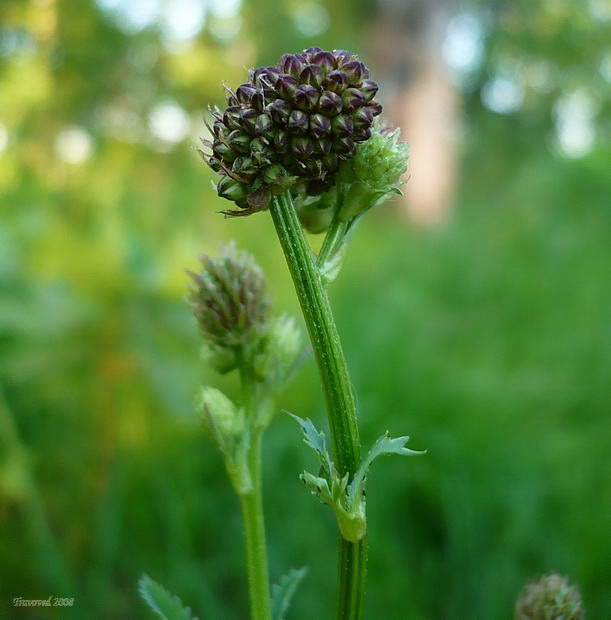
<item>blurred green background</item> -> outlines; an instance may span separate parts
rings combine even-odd
[[[356,50],[371,66],[390,116],[413,146],[406,202],[389,203],[369,215],[355,234],[341,278],[330,291],[358,394],[364,445],[384,431],[412,435],[411,446],[429,450],[423,458],[381,460],[374,468],[368,489],[371,543],[367,618],[386,620],[499,620],[511,617],[515,596],[527,578],[557,570],[581,586],[591,620],[611,618],[610,339],[611,67],[611,8],[604,0],[487,2],[268,0],[0,0],[0,571],[0,618],[150,618],[135,589],[144,571],[177,593],[204,619],[245,619],[247,610],[238,507],[215,448],[205,440],[192,402],[201,381],[216,381],[199,362],[199,338],[185,300],[186,268],[231,237],[255,255],[268,274],[278,311],[299,312],[268,214],[225,221],[207,169],[194,150],[206,105],[223,102],[222,80],[237,86],[250,66],[273,63],[281,53],[313,45]],[[265,487],[271,570],[274,580],[293,565],[311,569],[295,599],[290,618],[301,620],[330,618],[334,593],[336,527],[329,511],[312,500],[296,477],[312,460],[293,422],[280,415],[265,438]],[[322,400],[312,360],[284,395],[282,407],[323,424]],[[14,608],[12,598],[40,599],[51,595],[76,598],[71,612]]]

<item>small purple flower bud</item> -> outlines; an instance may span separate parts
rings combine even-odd
[[[324,78],[323,71],[320,67],[316,65],[310,64],[305,67],[301,73],[299,77],[300,81],[307,84],[317,87],[321,85]]]
[[[331,123],[333,134],[338,137],[349,136],[353,131],[353,122],[351,117],[347,115],[341,114],[332,119]]]
[[[236,97],[241,104],[245,104],[250,103],[254,94],[256,90],[252,84],[248,83],[244,83],[237,88],[236,93]]]
[[[249,151],[249,147],[251,138],[247,134],[243,132],[238,130],[233,130],[229,135],[227,139],[230,146],[235,150],[241,153],[246,153]]]
[[[344,156],[353,154],[355,150],[355,146],[353,140],[349,137],[341,137],[333,140],[332,145],[332,150],[333,152]]]
[[[240,106],[229,106],[225,111],[223,117],[223,122],[228,128],[233,130],[241,128],[241,114],[242,110]]]
[[[269,115],[264,113],[258,115],[255,123],[255,133],[258,135],[270,136],[273,128],[273,122]]]
[[[251,100],[251,106],[255,108],[259,112],[264,112],[266,96],[265,90],[257,89],[254,93]],[[275,91],[270,91],[272,94],[271,100],[275,99]]]
[[[328,117],[321,114],[314,114],[310,116],[310,132],[315,138],[319,138],[328,135],[331,131],[331,123]]]
[[[379,116],[382,112],[383,108],[381,104],[377,102],[370,102],[367,106],[368,108],[372,110],[374,116]]]
[[[364,106],[357,109],[352,115],[354,127],[358,129],[361,128],[366,128],[370,126],[373,121],[374,115],[373,110],[368,106]]]
[[[312,46],[314,47],[310,47],[305,50],[304,51],[304,55],[309,56],[311,56],[323,51],[320,47],[318,47]]]
[[[280,71],[275,67],[269,66],[267,67],[262,67],[255,70],[253,74],[253,82],[260,86],[264,88],[271,85],[273,87],[277,80],[280,75]]]
[[[331,141],[328,139],[315,139],[313,141],[314,153],[323,156],[329,154],[331,150]]]
[[[273,144],[274,148],[277,153],[287,153],[289,149],[290,145],[290,138],[288,132],[284,130],[280,129],[275,132],[273,139]]]
[[[278,64],[279,70],[297,78],[305,66],[307,64],[304,57],[300,54],[284,54]]]
[[[345,110],[349,111],[359,107],[365,104],[365,98],[363,94],[356,88],[348,88],[343,92],[342,96],[343,106]]]
[[[306,137],[300,136],[292,138],[291,143],[291,151],[298,159],[302,160],[306,160],[312,155],[313,151],[313,145],[311,140]]]
[[[269,102],[275,101],[274,100],[279,97],[278,96],[274,88],[265,88],[263,89],[262,90],[263,96],[263,100],[266,106]]]
[[[319,110],[324,114],[332,116],[339,114],[341,112],[343,105],[342,98],[334,92],[328,91],[324,91],[320,97],[318,105]]]
[[[360,84],[362,80],[365,76],[366,69],[362,62],[355,60],[345,63],[342,67],[342,71],[346,73],[349,83],[354,85]]]
[[[291,107],[289,103],[282,99],[276,99],[267,106],[267,111],[270,115],[273,121],[281,125],[286,125],[288,121],[291,110]]]
[[[288,125],[288,130],[293,133],[306,133],[308,129],[309,118],[307,114],[300,110],[293,110],[289,116]]]
[[[332,53],[327,51],[321,51],[314,54],[311,58],[311,63],[321,68],[324,75],[326,75],[334,69],[335,59]]]
[[[371,137],[372,133],[370,127],[365,127],[357,130],[352,135],[353,139],[357,142],[363,142],[367,140]]]
[[[297,80],[289,75],[281,75],[278,79],[275,86],[275,90],[281,98],[288,100],[292,100],[294,96],[295,91],[298,86]]]
[[[332,91],[336,93],[340,93],[347,87],[348,83],[348,79],[346,75],[343,71],[339,70],[332,70],[327,76],[323,82],[323,87],[328,90]]]
[[[241,125],[243,129],[247,132],[252,134],[255,133],[255,128],[256,120],[260,114],[253,108],[249,107],[241,110]]]
[[[319,97],[319,91],[312,86],[306,84],[298,87],[295,92],[294,95],[295,104],[301,109],[307,111],[313,111],[318,103]]]
[[[352,57],[350,53],[345,50],[334,50],[333,53],[337,67],[340,68],[345,64],[351,61]]]
[[[359,89],[364,96],[366,101],[369,102],[374,98],[379,89],[379,87],[377,83],[373,81],[368,79],[364,79]]]

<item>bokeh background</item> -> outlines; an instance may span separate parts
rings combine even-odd
[[[247,607],[238,509],[216,449],[206,442],[193,405],[199,383],[217,380],[200,364],[198,335],[184,299],[187,281],[183,267],[195,268],[199,251],[213,252],[233,237],[265,266],[278,310],[299,312],[268,215],[225,221],[207,169],[194,151],[206,105],[223,102],[222,80],[237,86],[250,66],[274,63],[281,53],[314,45],[355,50],[365,59],[381,84],[388,117],[412,144],[407,197],[371,212],[354,236],[342,275],[330,291],[359,397],[364,445],[384,431],[412,435],[412,447],[429,449],[425,457],[384,459],[375,464],[368,490],[371,549],[367,617],[385,620],[499,620],[511,617],[514,598],[527,578],[557,570],[581,586],[591,620],[611,618],[611,486],[609,481],[611,332],[610,244],[611,164],[611,6],[604,0],[521,0],[491,2],[295,0],[4,0],[0,2],[0,532],[0,618],[150,618],[136,591],[137,578],[145,571],[181,596],[202,619],[245,619]],[[307,495],[296,475],[313,461],[289,417],[279,416],[265,439],[265,487],[271,571],[275,579],[293,565],[311,567],[290,611],[295,620],[329,619],[333,603],[336,528],[329,511]],[[311,360],[280,402],[284,408],[324,424],[320,390]],[[76,597],[72,612],[15,609],[12,597],[45,598],[51,595]]]

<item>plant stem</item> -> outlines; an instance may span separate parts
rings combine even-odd
[[[338,215],[336,214],[326,234],[322,245],[316,259],[316,264],[318,268],[323,267],[328,258],[336,252],[345,236],[349,226],[347,222],[340,221]]]
[[[243,522],[251,617],[252,620],[271,620],[269,581],[265,530],[262,495],[261,470],[261,449],[263,429],[258,427],[254,419],[256,415],[256,384],[247,365],[243,364],[241,368],[241,376],[244,406],[247,418],[252,421],[250,443],[248,457],[248,465],[252,481],[253,491],[239,495]]]
[[[271,210],[273,220],[296,290],[317,362],[326,403],[331,437],[334,448],[336,466],[341,476],[347,473],[352,478],[360,462],[360,446],[357,422],[356,404],[345,359],[325,288],[322,283],[312,252],[305,238],[289,193],[285,192],[273,200]],[[356,620],[362,617],[367,555],[367,540],[365,536],[360,542],[353,543],[340,539],[338,570],[338,587],[336,616],[338,620]]]

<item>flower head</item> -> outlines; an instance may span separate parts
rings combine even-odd
[[[235,244],[231,243],[223,247],[219,258],[212,258],[202,254],[200,258],[203,269],[198,273],[189,272],[192,280],[188,297],[193,312],[208,347],[208,356],[213,366],[221,371],[229,371],[236,366],[241,349],[256,349],[260,344],[267,329],[269,318],[269,303],[264,275],[249,253],[236,251]]]
[[[267,208],[272,196],[294,187],[309,195],[319,195],[331,187],[341,163],[355,156],[357,145],[371,137],[370,128],[374,118],[381,113],[381,105],[374,100],[379,86],[369,78],[368,68],[356,57],[343,50],[326,51],[314,46],[299,54],[284,54],[277,65],[249,70],[249,80],[234,91],[227,88],[227,108],[212,110],[212,141],[203,141],[209,152],[201,154],[212,169],[220,175],[216,188],[220,196],[234,202],[240,209],[224,212],[231,215],[246,215]]]
[[[342,220],[347,221],[388,199],[393,194],[401,194],[400,188],[402,184],[401,177],[407,170],[408,147],[406,143],[400,141],[400,130],[374,125],[371,132],[371,138],[358,147],[355,157],[341,170],[341,181],[348,187],[345,201],[339,215]]]
[[[576,587],[569,584],[566,578],[553,574],[541,577],[538,581],[526,585],[516,603],[515,612],[515,620],[581,620],[585,617],[582,605],[580,593]]]

